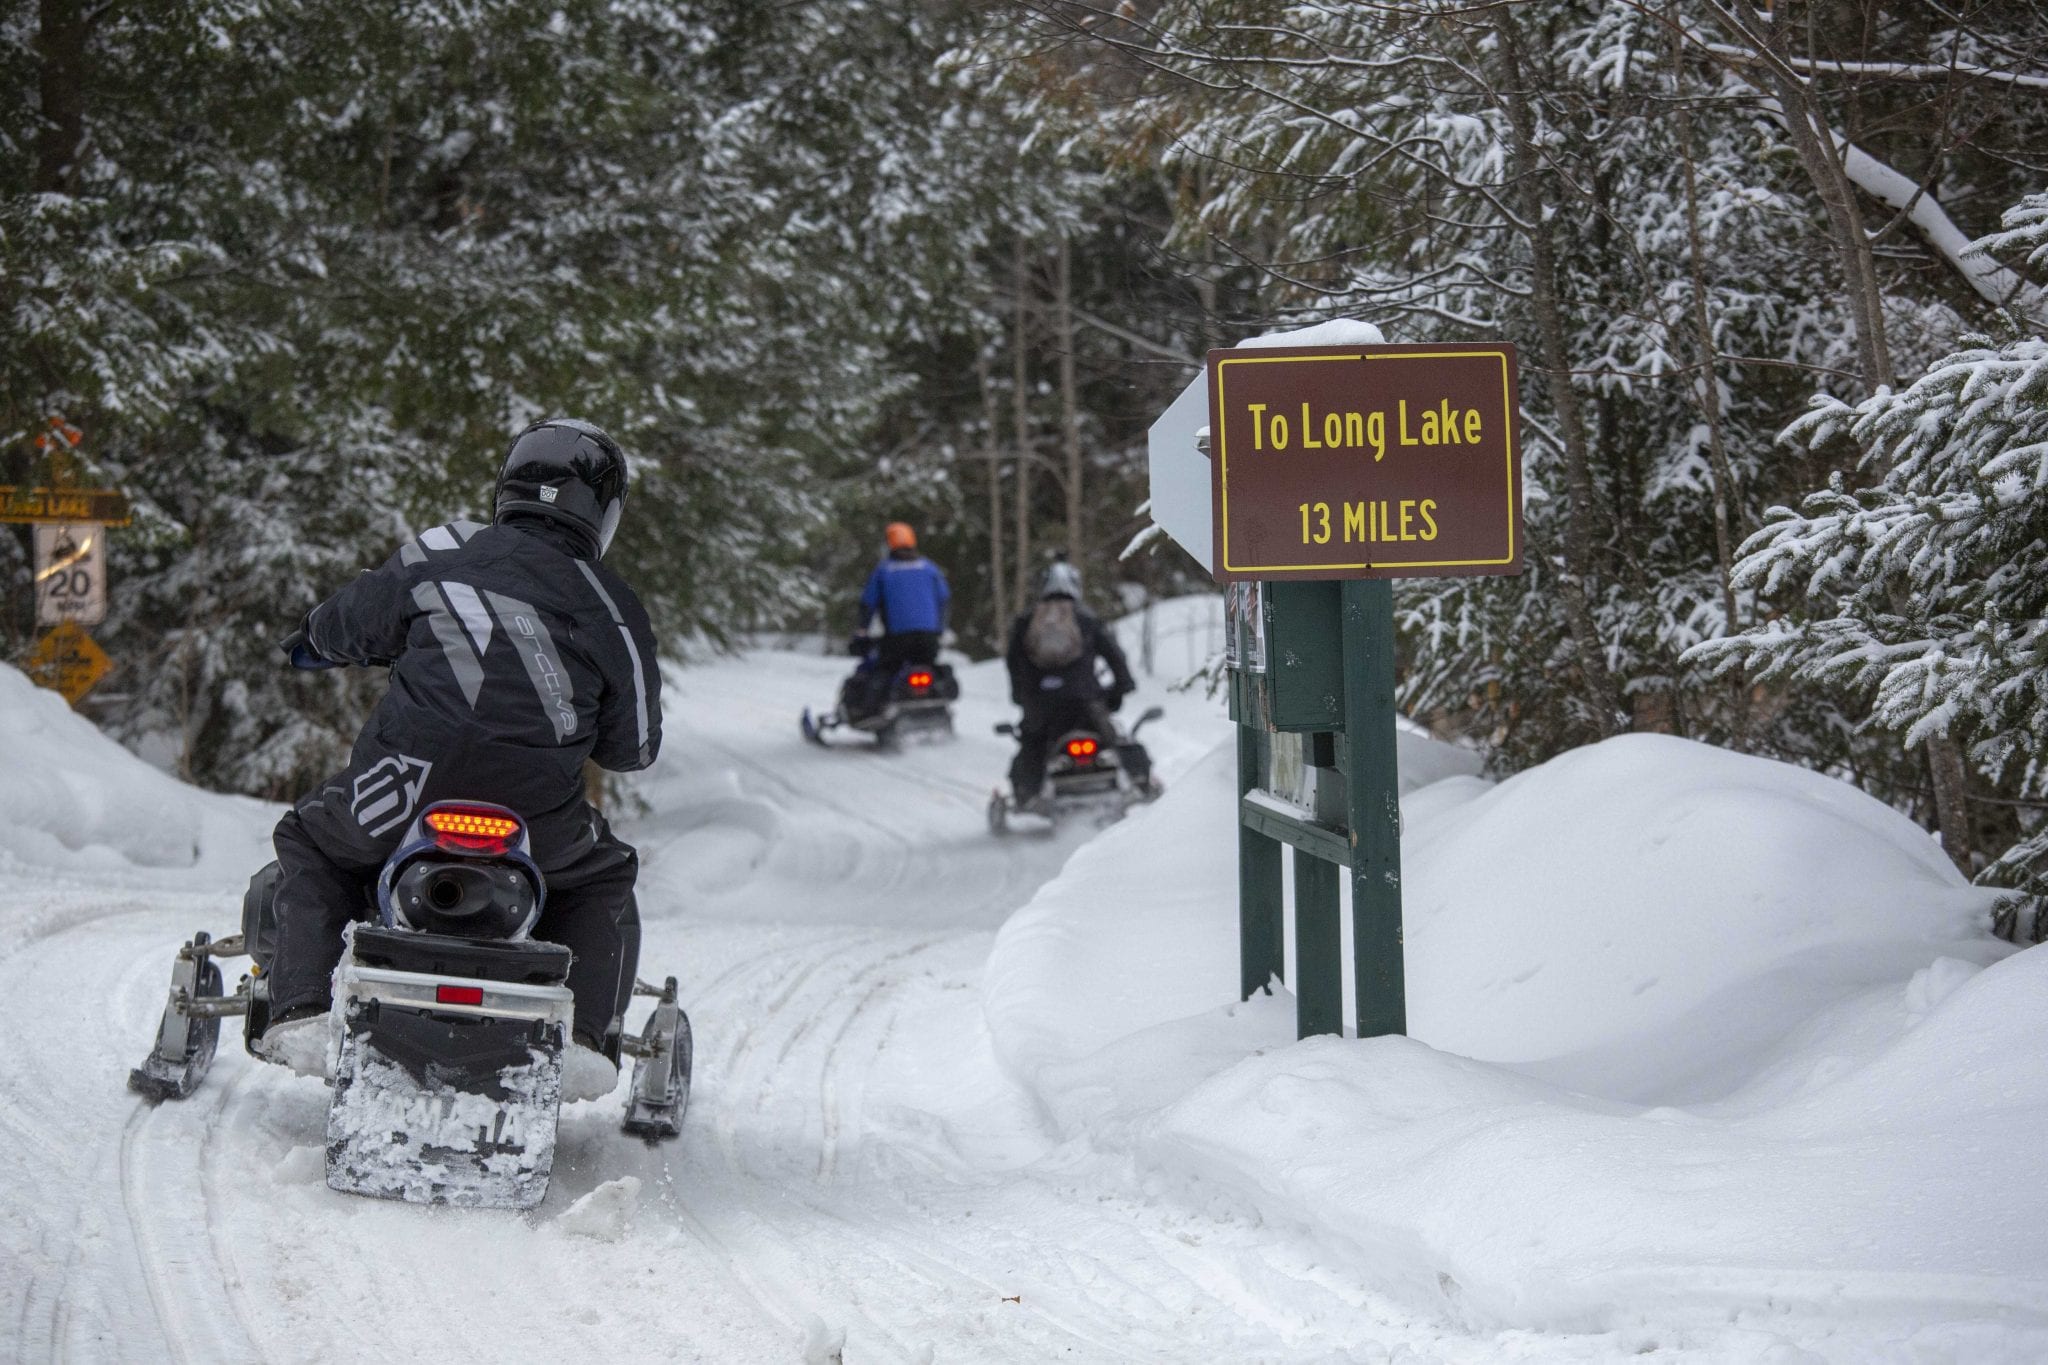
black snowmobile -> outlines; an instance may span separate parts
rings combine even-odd
[[[994,790],[986,814],[991,831],[1000,835],[1008,830],[1011,818],[1020,813],[1042,817],[1055,829],[1062,819],[1078,813],[1094,813],[1101,824],[1119,819],[1131,806],[1158,798],[1164,786],[1152,772],[1150,757],[1137,735],[1144,725],[1163,716],[1163,709],[1155,705],[1143,712],[1127,734],[1102,734],[1087,728],[1072,729],[1059,738],[1048,757],[1045,784],[1036,800],[1020,808],[1001,785]],[[1014,738],[1018,732],[1013,722],[996,724],[994,733]]]
[[[960,689],[951,666],[942,662],[928,664],[904,663],[886,680],[878,678],[873,645],[868,636],[855,635],[848,650],[864,663],[842,683],[836,705],[830,712],[816,716],[806,707],[800,722],[806,740],[827,747],[829,733],[844,728],[871,734],[880,747],[890,747],[904,740],[950,737],[954,732],[951,703],[959,699]]]
[[[332,1095],[326,1128],[327,1184],[340,1191],[408,1202],[529,1209],[545,1196],[551,1173],[574,998],[565,984],[573,955],[567,947],[528,938],[545,899],[545,879],[531,858],[525,823],[506,807],[472,802],[439,802],[423,810],[381,871],[369,922],[356,922],[336,977],[330,1050]],[[255,875],[244,899],[242,933],[218,940],[199,932],[179,950],[154,1049],[129,1078],[130,1088],[154,1101],[185,1098],[202,1082],[215,1054],[222,1018],[242,1014],[250,1051],[268,1023],[267,967],[275,937],[275,863]],[[640,1033],[619,1039],[620,1052],[635,1058],[623,1129],[652,1142],[678,1134],[687,1104],[692,1062],[691,1029],[670,976],[659,990],[639,982],[634,992],[657,1000]],[[218,958],[242,956],[254,961],[235,994],[224,996]]]

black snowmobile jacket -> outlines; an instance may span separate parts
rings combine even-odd
[[[1045,669],[1032,661],[1024,643],[1031,621],[1031,612],[1022,613],[1013,623],[1005,656],[1013,702],[1027,708],[1059,701],[1083,703],[1100,699],[1106,694],[1097,674],[1096,663],[1098,656],[1109,665],[1112,675],[1111,690],[1120,695],[1134,690],[1135,682],[1125,657],[1114,636],[1092,612],[1076,604],[1075,615],[1083,646],[1077,659],[1060,669]]]
[[[429,530],[316,607],[303,624],[305,643],[322,660],[360,665],[391,664],[391,683],[351,752],[351,815],[369,838],[395,837],[421,805],[448,798],[505,804],[531,822],[539,845],[551,814],[584,823],[582,766],[586,757],[615,772],[643,769],[655,760],[661,741],[660,686],[655,643],[645,609],[629,587],[553,524],[537,519],[490,526],[461,521]]]

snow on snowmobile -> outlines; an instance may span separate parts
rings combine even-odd
[[[836,705],[830,712],[816,716],[806,707],[799,724],[806,739],[821,746],[829,746],[828,734],[843,728],[871,734],[879,747],[891,747],[904,740],[950,737],[954,732],[951,704],[961,694],[952,667],[944,663],[905,663],[882,685],[877,685],[874,645],[867,635],[853,636],[848,651],[864,661],[842,684]]]
[[[1042,817],[1053,828],[1071,814],[1093,812],[1104,825],[1120,818],[1134,805],[1154,800],[1163,793],[1163,784],[1152,772],[1149,754],[1137,737],[1144,725],[1163,716],[1163,709],[1154,705],[1142,713],[1127,735],[1111,732],[1108,736],[1086,727],[1069,730],[1054,745],[1047,761],[1045,785],[1035,800],[1020,807],[1002,785],[994,790],[986,813],[991,832],[1001,835],[1009,829],[1011,818],[1020,813]],[[1016,738],[1017,726],[1006,721],[993,727],[998,735]]]
[[[545,880],[532,858],[524,821],[503,806],[446,800],[426,807],[386,862],[375,884],[374,919],[354,923],[335,981],[329,1058],[332,1092],[326,1128],[326,1183],[335,1190],[418,1203],[525,1209],[541,1202],[550,1181],[573,1004],[566,982],[572,957],[569,948],[528,937],[546,898]],[[268,1024],[268,965],[275,938],[275,862],[253,877],[244,899],[242,933],[218,940],[198,932],[179,950],[155,1045],[128,1085],[153,1101],[185,1098],[203,1081],[215,1054],[222,1018],[241,1014],[250,1052]],[[691,1030],[672,976],[659,989],[637,982],[634,994],[657,997],[642,1031],[620,1038],[620,1051],[635,1058],[623,1129],[652,1142],[678,1134],[687,1104],[692,1060]],[[254,961],[234,995],[224,995],[218,959],[245,956]]]

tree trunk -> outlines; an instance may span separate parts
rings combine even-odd
[[[1704,242],[1699,214],[1692,120],[1683,85],[1680,43],[1674,29],[1672,55],[1678,133],[1684,167],[1692,301],[1691,316],[1700,375],[1698,395],[1708,434],[1717,558],[1726,630],[1731,637],[1739,632],[1738,607],[1732,578],[1735,531],[1733,505],[1735,496],[1734,477],[1724,444],[1718,379],[1717,352],[1709,312]]]
[[[977,351],[976,370],[982,398],[985,433],[984,452],[988,468],[989,576],[991,599],[991,625],[988,639],[992,649],[999,654],[1005,646],[1009,619],[1004,558],[1004,535],[999,433],[999,414],[986,347]]]
[[[1967,766],[1959,745],[1949,736],[1930,737],[1925,746],[1943,849],[1965,876],[1973,876],[1973,842],[1970,836],[1967,805]]]
[[[38,193],[69,193],[76,181],[78,155],[85,138],[86,44],[90,25],[84,0],[40,0],[37,40],[41,125],[38,131],[38,162],[34,185]]]
[[[1790,37],[1788,26],[1777,22],[1761,32],[1733,11],[1710,2],[1708,8],[1723,29],[1748,47],[1762,62],[1765,84],[1780,106],[1790,142],[1826,211],[1858,341],[1860,364],[1866,392],[1897,384],[1889,349],[1875,260],[1854,187],[1838,155],[1824,111],[1818,106],[1809,84],[1782,60]],[[1974,850],[1967,817],[1967,765],[1957,742],[1946,735],[1927,739],[1925,748],[1936,797],[1936,816],[1943,848],[1959,868],[1969,875]]]
[[[1071,309],[1072,290],[1070,242],[1064,233],[1060,237],[1057,259],[1056,309],[1059,340],[1059,378],[1062,408],[1062,430],[1064,449],[1067,558],[1077,566],[1083,565],[1085,546],[1082,457],[1078,409],[1075,348],[1076,338]]]
[[[1512,131],[1514,175],[1519,188],[1518,211],[1528,223],[1527,235],[1531,252],[1531,303],[1564,455],[1566,491],[1569,503],[1563,539],[1564,568],[1558,584],[1581,676],[1582,688],[1596,732],[1605,738],[1623,729],[1612,678],[1606,664],[1589,600],[1594,520],[1597,504],[1583,415],[1570,376],[1571,363],[1558,288],[1558,271],[1546,193],[1548,176],[1534,147],[1534,119],[1523,84],[1515,19],[1504,13],[1496,19],[1506,66],[1502,98]]]
[[[1015,600],[1020,611],[1030,597],[1031,528],[1030,523],[1031,445],[1028,384],[1027,343],[1029,273],[1026,242],[1020,237],[1015,244],[1013,271],[1014,317],[1013,357],[1013,411],[1016,454],[1015,521]]]

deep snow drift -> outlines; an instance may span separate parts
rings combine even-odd
[[[1634,735],[1570,754],[1496,787],[1460,776],[1406,794],[1403,851],[1411,1039],[1295,1041],[1291,998],[1236,1004],[1235,844],[1230,756],[1219,754],[1151,811],[1087,846],[998,936],[985,986],[996,1051],[1071,1136],[1123,1154],[1137,1172],[1320,1234],[1349,1268],[1415,1307],[1474,1325],[1593,1332],[1648,1325],[1756,1327],[1756,1349],[1784,1340],[1845,1360],[1923,1349],[1934,1359],[2031,1359],[2048,1347],[2048,1196],[2017,1174],[2014,1151],[2048,1125],[2048,1079],[2027,1039],[2048,1035],[2048,951],[2015,953],[1986,934],[1991,896],[1964,884],[1921,829],[1845,785],[1789,767],[1669,738]],[[1110,916],[1096,891],[1108,881],[1128,895]]]
[[[262,803],[195,790],[147,765],[74,712],[58,694],[38,688],[16,669],[0,664],[0,858],[43,867],[117,867],[190,868],[205,862],[246,878],[276,813]]]

